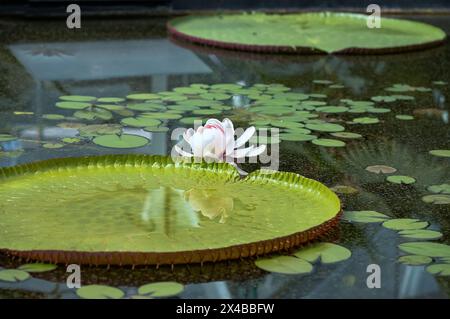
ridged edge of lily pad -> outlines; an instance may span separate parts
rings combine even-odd
[[[150,166],[156,169],[166,168],[171,169],[192,169],[220,174],[231,181],[242,183],[267,183],[282,184],[286,187],[296,187],[300,185],[323,192],[326,196],[335,202],[338,208],[335,215],[322,223],[303,231],[284,236],[256,242],[245,243],[221,248],[171,252],[139,252],[127,251],[121,252],[83,251],[37,250],[25,250],[1,249],[0,253],[43,262],[68,264],[69,263],[100,265],[116,264],[121,265],[168,264],[179,264],[211,262],[249,257],[281,251],[292,248],[311,241],[322,235],[338,225],[341,213],[340,202],[336,194],[319,182],[294,173],[265,170],[255,171],[242,180],[234,167],[226,163],[212,163],[189,161],[180,161],[174,162],[171,157],[130,154],[131,155],[117,155],[91,156],[76,158],[65,158],[53,159],[11,167],[0,168],[0,180],[11,177],[57,169],[74,168],[89,166],[97,167],[126,165],[128,167]]]

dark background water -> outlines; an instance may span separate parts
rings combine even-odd
[[[363,100],[383,93],[384,88],[395,83],[403,83],[415,86],[433,87],[432,93],[417,94],[415,101],[391,106],[395,114],[417,114],[414,121],[398,121],[392,116],[380,115],[383,124],[362,126],[355,129],[366,137],[361,141],[349,142],[347,147],[339,150],[319,148],[309,143],[282,142],[280,146],[280,170],[295,172],[319,180],[329,186],[343,184],[358,188],[358,194],[341,196],[345,208],[351,210],[376,210],[393,216],[418,218],[429,221],[433,228],[445,233],[442,241],[448,243],[450,210],[448,205],[432,205],[421,202],[427,185],[450,182],[449,160],[433,158],[428,155],[428,149],[450,149],[449,108],[449,86],[432,86],[432,81],[450,81],[450,43],[429,50],[400,54],[375,56],[305,55],[268,55],[237,53],[187,45],[173,42],[166,37],[165,25],[167,17],[137,19],[114,18],[84,19],[80,30],[67,30],[64,18],[38,20],[0,18],[0,133],[10,132],[32,139],[51,141],[59,137],[54,125],[41,119],[42,114],[55,112],[54,104],[59,95],[76,94],[100,96],[124,96],[133,91],[161,91],[196,83],[282,83],[297,90],[326,93],[331,99],[348,98]],[[176,280],[189,284],[181,297],[258,298],[378,298],[447,298],[450,291],[448,278],[431,276],[420,266],[411,267],[396,263],[399,251],[396,245],[402,241],[397,234],[378,225],[352,224],[343,221],[338,231],[330,235],[329,240],[334,240],[352,250],[353,258],[335,265],[318,265],[311,276],[286,276],[266,273],[254,267],[252,261],[232,262],[199,266],[153,269],[83,268],[83,284],[100,283],[118,286],[132,294],[137,286],[151,281]],[[74,292],[66,288],[64,266],[55,272],[37,275],[31,280],[17,284],[0,283],[0,297],[74,297]],[[67,147],[55,150],[42,149],[29,141],[9,148],[24,148],[25,152],[16,157],[0,157],[0,165],[7,166],[48,158],[106,153],[97,147]],[[403,174],[416,177],[418,182],[411,186],[391,185],[364,172],[364,167],[382,162],[393,163]],[[366,266],[373,263],[380,264],[382,271],[382,289],[368,289],[366,285]],[[167,135],[159,134],[147,149],[135,151],[153,154],[167,154],[171,146]],[[450,16],[409,15],[410,19],[427,22],[450,31]],[[316,79],[326,79],[341,83],[347,88],[335,91],[316,86],[311,82]],[[18,265],[4,257],[0,261],[0,266],[7,267]],[[32,111],[33,115],[13,115],[14,111]]]

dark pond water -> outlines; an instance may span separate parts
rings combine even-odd
[[[374,96],[392,94],[384,89],[398,83],[430,90],[396,93],[414,96],[415,100],[399,101],[382,104],[390,113],[369,114],[378,118],[381,123],[365,125],[345,123],[360,114],[328,115],[327,120],[342,123],[350,131],[364,135],[360,140],[346,140],[347,146],[340,148],[320,147],[309,142],[282,141],[279,146],[279,170],[298,173],[318,180],[329,186],[344,185],[358,190],[353,194],[339,194],[345,210],[373,210],[398,218],[415,218],[430,222],[430,228],[442,232],[441,243],[449,243],[450,225],[450,205],[425,203],[421,197],[431,193],[425,189],[431,185],[450,183],[450,158],[432,156],[427,152],[434,149],[450,149],[449,101],[450,86],[435,81],[450,83],[450,44],[424,51],[393,55],[371,56],[283,56],[236,53],[190,46],[166,39],[165,17],[128,20],[84,20],[81,30],[66,30],[65,21],[15,20],[0,19],[0,133],[18,136],[19,140],[1,144],[0,166],[9,166],[50,158],[117,153],[138,153],[168,155],[172,146],[169,133],[153,133],[151,144],[142,148],[129,150],[108,149],[89,144],[74,144],[55,149],[44,148],[42,144],[58,142],[62,137],[73,137],[75,131],[62,129],[55,124],[62,122],[43,119],[42,114],[70,114],[54,106],[60,95],[125,96],[133,92],[159,92],[194,83],[240,83],[245,85],[279,83],[299,92],[326,94],[330,106],[342,99],[367,100]],[[83,285],[96,283],[119,287],[132,296],[137,287],[148,282],[174,280],[187,285],[180,298],[449,298],[449,277],[433,275],[426,271],[426,266],[409,266],[396,262],[401,253],[397,246],[406,240],[393,231],[378,224],[352,223],[342,220],[339,228],[326,238],[350,249],[353,257],[340,263],[330,265],[318,264],[311,275],[285,275],[268,273],[255,267],[252,260],[245,260],[202,265],[151,268],[82,267]],[[0,298],[75,298],[75,292],[64,285],[67,276],[64,265],[49,273],[33,274],[33,278],[19,283],[0,282]],[[387,165],[396,168],[398,174],[414,177],[416,182],[407,186],[385,182],[385,177],[364,170],[369,165]],[[366,284],[369,264],[378,264],[381,270],[381,289],[369,289]],[[409,18],[430,23],[450,31],[449,16],[415,16]],[[243,127],[252,119],[245,111],[237,110],[225,113]],[[11,268],[21,264],[1,255],[0,267]],[[326,80],[341,84],[346,88],[331,88],[312,81]],[[414,115],[414,120],[398,120],[396,114]],[[247,170],[257,169],[258,165],[242,165]],[[170,122],[171,129],[179,124]]]

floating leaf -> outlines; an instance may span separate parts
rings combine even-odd
[[[378,118],[368,117],[362,117],[358,118],[354,118],[353,121],[354,123],[363,124],[374,124],[379,123],[379,119]]]
[[[448,264],[435,264],[428,266],[426,269],[428,272],[434,275],[445,276],[450,276],[450,265]]]
[[[382,223],[383,227],[394,230],[415,230],[424,228],[428,226],[429,224],[428,222],[417,220],[419,219],[400,218],[398,219],[391,219]]]
[[[125,107],[121,105],[113,104],[96,104],[97,107],[107,110],[112,111],[124,111],[125,109]]]
[[[156,95],[158,94],[148,93],[141,93],[137,94],[131,94],[125,97],[128,99],[135,100],[151,100],[160,99],[160,96]]]
[[[137,127],[146,127],[159,126],[162,122],[158,120],[153,118],[140,116],[136,118],[129,117],[131,118],[125,118],[121,120],[121,124],[128,126]]]
[[[276,257],[260,259],[256,260],[255,264],[257,267],[269,272],[272,272],[286,274],[305,274],[309,273],[313,270],[313,266],[308,262],[302,259],[290,256],[276,256]]]
[[[72,138],[66,137],[68,138],[64,138],[63,137],[62,142],[70,144],[78,143],[82,141],[81,140],[80,138]]]
[[[96,97],[92,96],[71,95],[70,95],[66,95],[64,96],[60,96],[59,99],[64,101],[81,102],[90,102],[96,100]]]
[[[321,262],[325,264],[334,263],[346,260],[351,257],[351,251],[344,247],[331,243],[318,243],[302,249],[292,254],[297,257],[305,260],[312,263],[315,262],[320,258]]]
[[[160,110],[165,108],[164,105],[156,103],[139,103],[135,104],[128,104],[127,107],[128,109],[136,111],[151,111]]]
[[[347,132],[334,132],[329,134],[335,137],[351,139],[357,139],[362,137],[363,136],[357,133]]]
[[[104,120],[109,120],[113,118],[113,114],[109,111],[105,109],[97,108],[95,108],[91,110],[81,110],[77,111],[74,113],[74,117],[81,119],[88,120],[95,120],[99,119]]]
[[[403,251],[407,253],[432,257],[450,257],[450,246],[445,244],[430,242],[409,242],[405,243],[399,244],[399,248]]]
[[[327,147],[343,147],[347,144],[345,142],[338,140],[332,139],[328,139],[318,138],[320,139],[316,139],[312,140],[312,143],[316,145]]]
[[[87,285],[77,289],[76,294],[80,297],[86,299],[121,299],[125,295],[123,291],[117,288],[109,286],[103,285]]]
[[[97,102],[106,103],[119,103],[125,101],[125,99],[124,98],[116,97],[102,97],[97,99]]]
[[[146,131],[151,132],[165,132],[169,131],[169,128],[167,127],[161,126],[159,127],[148,127],[142,128]]]
[[[11,269],[2,269],[4,270],[0,270],[0,281],[13,282],[18,282],[23,281],[29,278],[31,278],[30,277],[29,273],[21,270]]]
[[[279,139],[286,141],[296,141],[300,142],[305,141],[309,141],[313,140],[317,138],[317,136],[313,135],[306,134],[302,133],[299,133],[295,132],[297,133],[280,133],[279,135]]]
[[[57,101],[56,106],[63,109],[73,109],[80,110],[85,109],[92,106],[92,104],[83,102],[77,102],[68,101],[64,102],[58,102]]]
[[[399,232],[399,233],[402,237],[416,239],[430,240],[442,238],[443,234],[437,231],[429,230],[417,229],[419,230],[404,230]]]
[[[440,195],[427,195],[422,197],[422,201],[423,201],[426,203],[430,203],[440,205],[450,204],[450,195],[442,194],[438,194]]]
[[[65,119],[65,116],[64,115],[56,114],[44,114],[42,117],[42,118],[50,120],[61,120]]]
[[[305,127],[309,129],[314,131],[327,132],[338,132],[343,131],[346,129],[344,127],[338,124],[328,123],[315,124],[313,123],[307,123]]]
[[[165,113],[161,112],[146,112],[141,114],[140,118],[158,119],[159,120],[179,119],[183,116],[181,115],[176,113],[172,113],[166,112]]]
[[[344,219],[353,222],[370,223],[374,223],[383,222],[390,218],[390,217],[384,214],[374,211],[345,211],[344,214]]]
[[[416,181],[413,177],[401,175],[391,175],[386,178],[386,180],[392,183],[399,184],[406,184],[406,185],[415,183]]]
[[[429,256],[411,255],[406,255],[398,258],[398,262],[404,264],[413,266],[420,265],[424,265],[428,264],[432,262],[432,258],[428,257]]]
[[[184,286],[182,284],[175,282],[158,282],[144,285],[139,287],[138,290],[139,295],[148,295],[152,297],[167,297],[174,296],[180,294],[184,290]]]
[[[64,147],[64,144],[58,143],[46,143],[41,146],[48,149],[56,149]]]
[[[202,119],[197,117],[187,117],[179,120],[179,122],[188,125],[193,125],[198,123],[200,125],[204,122],[206,121]]]
[[[198,110],[194,110],[193,113],[193,114],[200,115],[214,115],[221,114],[222,112],[221,110],[207,109],[202,109]]]
[[[409,115],[396,115],[395,118],[401,120],[413,120],[414,118],[413,116]]]
[[[390,109],[386,108],[381,108],[369,107],[371,108],[367,108],[366,111],[370,113],[387,113],[391,111]]]
[[[364,169],[366,170],[373,173],[379,174],[381,173],[386,174],[390,174],[396,172],[397,170],[396,168],[384,165],[371,165],[373,166],[368,166]]]
[[[217,100],[226,100],[230,98],[231,96],[227,94],[219,93],[205,93],[200,95],[200,97],[204,99]]]
[[[7,142],[12,141],[17,139],[17,137],[15,137],[9,134],[0,134],[0,142]]]
[[[427,188],[428,191],[435,193],[446,194],[450,194],[450,184],[441,184],[439,185],[432,185],[428,187]]]
[[[450,150],[443,149],[439,149],[437,150],[433,150],[429,151],[430,154],[434,156],[441,157],[450,157]]]
[[[176,87],[178,88],[174,88],[173,91],[178,93],[192,95],[203,94],[207,93],[207,90],[201,88],[193,87]]]
[[[370,99],[376,102],[387,102],[387,103],[396,101],[396,98],[393,96],[375,96]]]
[[[146,145],[150,142],[147,138],[140,136],[127,134],[117,135],[102,135],[94,138],[93,143],[100,146],[112,148],[137,148],[142,147]]]
[[[316,108],[316,111],[320,112],[329,113],[343,113],[348,111],[348,107],[340,106],[324,106]]]
[[[57,268],[57,266],[53,264],[36,263],[32,263],[30,264],[26,264],[22,265],[17,269],[31,273],[35,273],[46,272],[51,271]]]

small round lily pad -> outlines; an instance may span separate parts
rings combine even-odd
[[[441,157],[450,157],[450,150],[446,149],[435,149],[437,150],[433,150],[429,151],[430,154],[434,156]]]
[[[353,194],[358,193],[358,190],[355,188],[350,186],[344,185],[336,185],[336,186],[329,188],[332,190],[336,193],[341,194]]]
[[[18,138],[9,134],[0,134],[0,142],[7,142],[12,141],[17,139]]]
[[[131,94],[126,96],[127,99],[136,100],[151,100],[160,99],[160,96],[156,94],[150,93],[140,93],[136,94]]]
[[[4,270],[0,270],[0,281],[13,282],[18,282],[23,281],[29,278],[30,278],[30,276],[28,272],[22,270],[12,269],[2,269]]]
[[[348,221],[364,223],[376,223],[383,222],[390,218],[390,217],[384,214],[380,213],[376,211],[345,211],[344,214],[344,219],[348,220]]]
[[[369,172],[379,174],[381,173],[386,174],[390,174],[396,172],[397,170],[396,168],[384,165],[372,165],[366,167],[365,170]]]
[[[322,123],[318,124],[312,123],[307,123],[305,127],[309,129],[314,131],[327,132],[340,132],[345,130],[345,127],[342,126],[338,124],[330,123]]]
[[[450,194],[450,184],[445,183],[443,184],[436,185],[432,185],[428,187],[427,186],[427,190],[433,193],[442,194]]]
[[[401,120],[413,120],[414,118],[415,117],[410,115],[398,114],[400,115],[396,115],[395,118]]]
[[[408,185],[410,184],[414,184],[416,181],[413,177],[401,175],[391,175],[386,178],[387,181],[391,183],[398,184],[404,184]]]
[[[348,259],[351,255],[351,251],[344,247],[336,244],[330,243],[318,243],[302,249],[292,254],[297,257],[305,260],[312,263],[317,261],[320,257],[321,262],[325,264],[334,263],[342,261]]]
[[[417,219],[403,218],[400,218],[396,219],[391,219],[382,223],[383,227],[394,230],[412,230],[421,229],[426,227],[430,224],[429,223],[425,221],[421,221]]]
[[[136,118],[129,117],[131,118],[125,118],[120,121],[123,125],[135,127],[144,127],[159,126],[162,122],[158,120],[153,118],[140,116]]]
[[[26,264],[22,265],[17,269],[25,271],[29,273],[35,273],[46,272],[51,271],[57,268],[57,266],[53,264],[37,263],[33,263],[29,264]]]
[[[313,144],[326,147],[343,147],[347,144],[344,142],[339,140],[331,139],[318,138],[318,139],[311,140]]]
[[[41,117],[48,120],[61,120],[65,119],[65,116],[60,114],[45,114]]]
[[[358,118],[354,118],[353,121],[354,123],[363,124],[374,124],[379,123],[379,119],[378,118],[368,117],[362,117]]]
[[[305,274],[309,273],[313,270],[313,266],[309,262],[299,258],[290,256],[276,256],[276,257],[260,259],[256,260],[255,264],[257,267],[269,272],[272,272],[286,274]]]
[[[450,276],[450,265],[448,264],[435,264],[428,266],[426,269],[428,272],[434,275],[445,276]]]
[[[302,133],[283,133],[279,134],[279,140],[290,141],[299,141],[297,142],[309,141],[313,140],[317,138],[317,136],[313,135],[306,134]]]
[[[423,201],[426,203],[430,203],[440,205],[450,204],[450,195],[444,194],[435,194],[433,195],[426,195],[422,197],[422,201]]]
[[[399,257],[397,261],[400,263],[407,265],[415,266],[420,265],[424,265],[428,264],[432,262],[432,258],[428,257],[429,256],[411,255],[407,255]]]
[[[335,137],[350,139],[357,139],[362,137],[362,135],[357,133],[347,132],[334,132],[329,134]]]
[[[438,239],[442,237],[444,235],[440,232],[431,230],[423,229],[412,229],[410,230],[403,230],[398,233],[402,236],[402,237],[415,239],[430,240]]]
[[[123,291],[117,288],[109,286],[103,285],[87,285],[77,289],[76,294],[80,297],[84,299],[119,299],[125,296]]]
[[[48,149],[56,149],[64,147],[64,144],[58,143],[46,143],[41,146]]]
[[[145,295],[153,297],[167,297],[174,296],[180,294],[184,290],[184,286],[182,284],[175,282],[155,282],[157,283],[152,283],[141,286],[138,289],[138,295]]]
[[[63,96],[60,96],[59,99],[64,101],[81,102],[90,102],[96,100],[96,97],[92,96],[73,95],[67,95]]]
[[[141,136],[126,134],[118,135],[112,134],[110,135],[104,135],[98,136],[93,139],[93,143],[100,146],[112,148],[135,148],[142,147],[146,145],[150,142],[147,138]]]
[[[82,102],[68,101],[64,101],[62,102],[57,102],[56,105],[58,108],[67,109],[74,109],[78,110],[85,109],[93,105],[90,103]]]
[[[427,256],[432,257],[450,257],[450,246],[445,244],[438,243],[432,242],[406,242],[408,243],[403,243],[399,245],[399,249],[407,253],[411,254]]]
[[[124,98],[116,97],[102,97],[97,99],[97,102],[106,103],[119,103],[125,101],[125,99]]]

